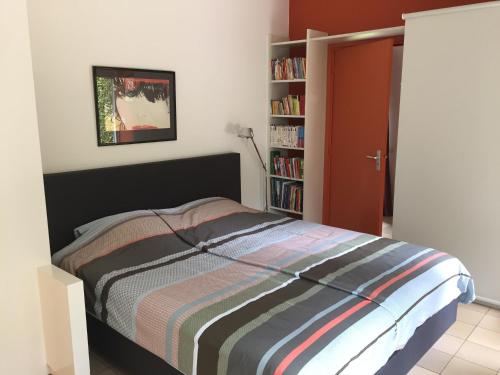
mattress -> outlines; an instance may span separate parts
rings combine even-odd
[[[418,327],[455,299],[467,304],[474,299],[474,286],[469,273],[459,260],[438,250],[337,228],[330,227],[254,210],[227,199],[211,198],[194,202],[172,209],[134,211],[97,220],[76,229],[79,238],[53,256],[53,262],[84,281],[85,299],[88,312],[123,335],[186,374],[373,374],[384,365],[393,353],[403,348]]]

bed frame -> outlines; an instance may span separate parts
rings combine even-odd
[[[222,154],[192,158],[52,174],[44,175],[45,191],[51,253],[55,252],[74,240],[73,229],[83,224],[102,217],[131,210],[173,207],[197,199],[215,196],[225,197],[241,202],[240,157],[237,153]],[[89,343],[92,349],[128,373],[135,374],[162,375],[179,375],[178,371],[162,360],[102,323],[87,313],[87,326]],[[457,302],[454,301],[420,326],[404,348],[395,353],[376,375],[399,375],[407,373],[450,326],[456,319]]]

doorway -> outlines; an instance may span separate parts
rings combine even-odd
[[[325,224],[377,235],[392,236],[392,209],[394,197],[394,183],[399,111],[399,98],[401,82],[402,46],[394,47],[394,39],[386,39],[373,42],[366,42],[348,46],[329,46],[328,99],[325,144],[324,212],[322,220]]]
[[[401,87],[403,55],[403,45],[393,46],[393,52],[391,76],[391,82],[389,110],[388,144],[387,151],[388,158],[387,161],[386,184],[384,198],[384,216],[382,228],[382,237],[392,238],[392,230],[393,216],[395,185],[397,146]]]

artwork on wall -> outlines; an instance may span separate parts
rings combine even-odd
[[[164,71],[93,66],[94,91],[98,145],[102,146],[176,140],[176,108],[175,85],[175,73],[170,71]]]

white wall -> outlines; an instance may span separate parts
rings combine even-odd
[[[39,296],[37,284],[37,267],[50,262],[42,178],[42,171],[37,124],[26,5],[25,1],[15,0],[0,0],[0,69],[2,73],[0,96],[0,117],[2,121],[0,129],[0,280],[2,301],[0,311],[0,374],[32,375],[47,374],[43,341]]]
[[[242,202],[255,207],[263,207],[264,176],[259,167],[259,161],[250,146],[227,131],[228,124],[237,124],[254,128],[258,145],[264,151],[267,108],[265,101],[267,78],[266,40],[269,33],[288,35],[288,0],[196,0],[192,1],[162,0],[133,1],[129,0],[48,0],[42,1],[28,0],[35,81],[44,173],[160,160],[231,151],[241,152],[242,161]],[[91,69],[91,65],[146,68],[176,71],[178,141],[97,148]]]
[[[478,295],[486,301],[500,303],[500,244],[499,240],[500,186],[500,37],[500,2],[485,5],[469,6],[458,12],[453,10],[406,19],[406,25],[396,179],[394,237],[444,250],[460,258],[472,273],[476,283]]]

